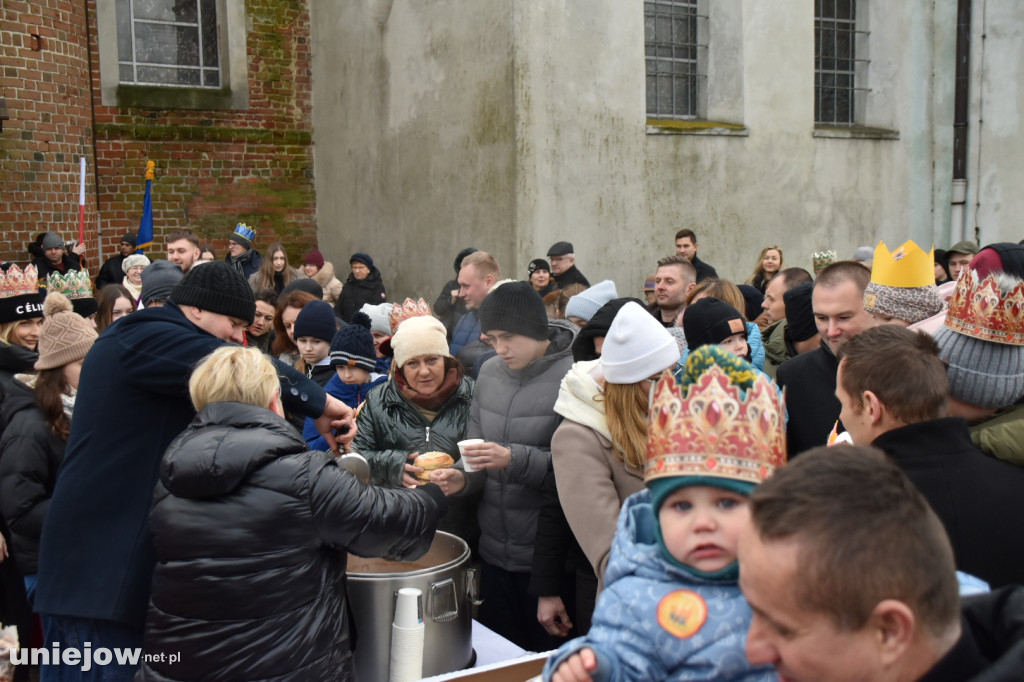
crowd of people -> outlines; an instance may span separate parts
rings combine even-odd
[[[142,649],[143,664],[108,664],[89,671],[66,658],[41,667],[41,680],[355,680],[352,625],[344,587],[346,553],[411,561],[426,552],[437,529],[467,542],[481,569],[479,622],[528,651],[554,650],[543,675],[550,680],[761,679],[1019,680],[1024,660],[1024,552],[1015,525],[1024,501],[1024,245],[959,242],[946,251],[880,243],[841,261],[832,250],[813,254],[809,269],[786,264],[781,247],[765,246],[746,281],[731,282],[698,257],[697,233],[685,228],[640,287],[605,279],[590,285],[568,241],[558,241],[516,278],[485,250],[463,248],[439,294],[389,302],[383,276],[369,253],[352,253],[345,278],[314,248],[294,267],[282,241],[257,251],[257,230],[239,223],[221,260],[187,228],[166,235],[163,254],[139,254],[132,233],[91,279],[85,246],[46,232],[30,245],[31,263],[4,263],[0,293],[0,619],[17,626],[22,645]],[[455,466],[426,471],[416,458],[429,451],[449,454]],[[339,464],[346,451],[366,458],[368,482]]]

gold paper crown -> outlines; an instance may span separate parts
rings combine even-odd
[[[423,298],[414,301],[410,298],[406,298],[402,305],[394,305],[389,314],[389,318],[392,334],[396,332],[401,322],[411,317],[424,316],[429,316],[432,314],[429,306]]]
[[[1000,288],[994,275],[990,275],[980,280],[976,271],[966,267],[957,281],[944,325],[959,333],[982,340],[1011,345],[1024,346],[1024,282],[1020,282],[1005,294]]]
[[[785,412],[782,399],[769,379],[759,375],[745,392],[733,382],[729,374],[716,364],[710,364],[691,385],[682,386],[668,369],[656,384],[650,409],[648,447],[644,480],[678,476],[710,476],[759,483],[785,463]],[[687,363],[697,354],[711,346],[706,346],[694,351]]]
[[[894,251],[890,252],[884,241],[876,246],[872,263],[871,282],[880,285],[901,288],[919,288],[935,284],[934,263],[934,247],[926,254],[913,240],[909,240]]]
[[[38,294],[39,289],[38,274],[35,266],[30,264],[23,270],[16,265],[11,266],[6,273],[0,271],[0,298],[8,298],[17,296]]]
[[[837,258],[836,250],[828,250],[826,251],[812,253],[812,257],[813,265],[815,270],[821,269],[835,262]]]
[[[56,272],[50,273],[47,277],[47,291],[60,293],[69,299],[93,298],[93,292],[91,280],[87,271],[81,271],[69,270],[65,275]]]

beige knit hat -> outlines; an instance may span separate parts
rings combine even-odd
[[[404,320],[390,340],[390,344],[394,354],[395,367],[401,367],[412,358],[424,355],[440,355],[446,357],[450,356],[445,329],[441,322],[431,316],[416,316]]]
[[[55,292],[47,295],[43,308],[44,320],[38,344],[39,357],[35,364],[36,371],[61,367],[84,358],[96,339],[98,334],[85,319],[73,312],[72,303],[63,295]]]

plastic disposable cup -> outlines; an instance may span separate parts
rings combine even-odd
[[[413,628],[423,623],[422,610],[422,591],[415,588],[401,588],[398,592],[395,609],[394,625],[400,628]]]
[[[476,445],[485,442],[483,439],[476,438],[460,441],[457,443],[462,460],[464,471],[470,472],[475,471],[465,455],[465,447],[471,445]]]

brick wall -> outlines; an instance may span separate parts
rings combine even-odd
[[[84,3],[64,0],[4,0],[0,5],[0,96],[6,100],[8,118],[0,135],[0,258],[23,263],[30,258],[24,246],[40,232],[52,230],[69,239],[78,234],[79,156],[86,156],[88,166],[86,205],[86,240],[95,240],[96,210],[89,88],[88,40],[85,29]]]
[[[305,3],[286,0],[246,0],[249,109],[244,111],[162,110],[103,106],[100,97],[99,57],[95,39],[91,40],[91,76],[98,187],[96,195],[104,258],[111,256],[123,233],[138,229],[147,159],[157,164],[152,193],[157,254],[162,254],[162,235],[183,226],[192,230],[224,256],[227,238],[237,221],[245,222],[257,230],[256,248],[260,250],[276,238],[285,242],[294,265],[316,239],[312,136],[309,14]],[[80,61],[87,62],[84,31],[67,34],[78,41],[72,49],[81,51]],[[96,36],[95,0],[88,1],[88,34]],[[5,235],[1,253],[5,258],[20,245]],[[82,92],[82,111],[89,117],[89,92]],[[16,133],[5,125],[2,137],[4,146]],[[29,202],[28,196],[15,200],[11,212],[24,213],[18,202]],[[23,230],[38,230],[39,221],[26,220]],[[4,0],[4,14],[10,14],[8,5],[29,5]],[[72,17],[84,23],[81,8]],[[43,6],[72,4],[51,0]],[[87,126],[83,138],[91,144]],[[5,168],[0,183],[7,182]]]

